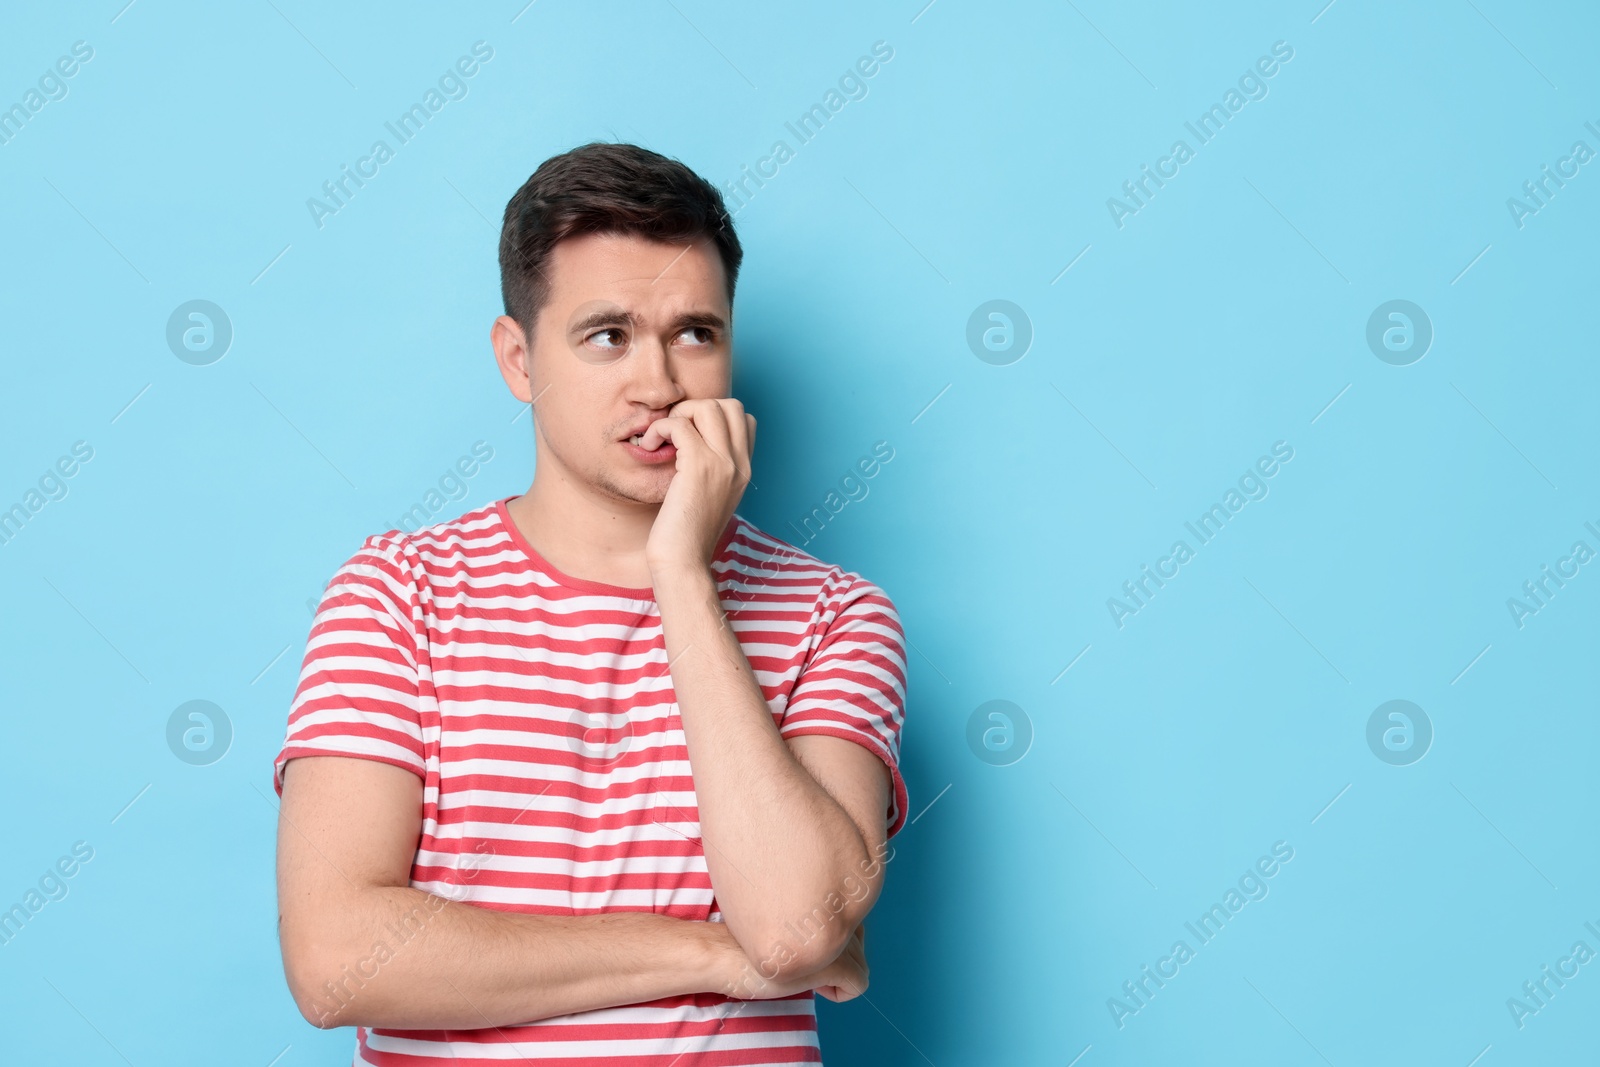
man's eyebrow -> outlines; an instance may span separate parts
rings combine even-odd
[[[688,327],[697,326],[720,330],[726,330],[726,322],[721,316],[713,312],[701,311],[699,312],[688,312],[678,316],[672,321],[673,333]]]
[[[638,321],[632,312],[620,308],[599,309],[573,322],[569,328],[570,332],[582,332],[602,326],[625,325],[631,327],[637,326]],[[689,327],[702,327],[725,331],[727,327],[726,320],[715,312],[697,311],[682,314],[674,318],[670,324],[673,333]]]
[[[570,332],[581,332],[601,326],[624,325],[633,326],[636,320],[632,313],[623,309],[614,307],[596,310],[573,322],[569,327]]]

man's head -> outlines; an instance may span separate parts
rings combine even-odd
[[[641,462],[622,443],[681,400],[729,396],[732,366],[732,302],[742,251],[720,193],[681,163],[634,145],[593,143],[546,160],[507,203],[499,249],[505,314],[496,320],[491,338],[503,376],[517,399],[534,403],[541,467],[551,459],[570,476],[614,497],[652,505],[662,501],[674,466]]]

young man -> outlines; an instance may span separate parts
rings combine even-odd
[[[756,422],[730,394],[732,302],[742,252],[719,192],[680,163],[631,145],[590,144],[544,162],[508,204],[499,251],[506,313],[492,324],[491,344],[511,393],[533,406],[537,464],[530,489],[427,528],[369,536],[329,583],[311,631],[274,778],[282,798],[278,845],[280,936],[288,985],[303,1015],[318,1027],[357,1026],[356,1063],[740,1065],[819,1062],[813,990],[842,1002],[867,986],[863,920],[882,891],[890,837],[904,824],[908,797],[897,765],[908,671],[899,616],[882,589],[761,531],[734,512],[749,477]]]

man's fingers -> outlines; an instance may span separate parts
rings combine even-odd
[[[683,401],[674,406],[670,417],[683,418],[692,423],[701,438],[716,454],[734,462],[737,469],[737,461],[733,459],[733,444],[730,436],[725,412],[719,400],[706,398]]]
[[[735,430],[735,464],[743,482],[750,483],[753,479],[753,455],[756,421],[754,416],[739,408],[729,411],[730,423]]]
[[[735,398],[721,398],[716,401],[721,409],[729,430],[732,451],[731,455],[737,468],[742,474],[746,473],[753,446],[753,432],[754,418],[744,411],[742,403]]]
[[[650,424],[641,438],[640,446],[650,450],[670,441],[691,464],[706,461],[709,457],[698,451],[702,444],[712,453],[731,464],[740,488],[750,483],[753,473],[751,460],[756,422],[754,416],[744,412],[739,400],[731,398],[684,400],[671,407],[670,414]]]
[[[693,432],[694,426],[693,419],[675,414],[670,414],[651,423],[638,444],[642,448],[657,448],[663,442],[670,442],[679,450],[683,450],[689,432]],[[650,434],[654,434],[654,440],[651,440]]]

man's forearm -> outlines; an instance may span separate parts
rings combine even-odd
[[[804,924],[831,895],[841,895],[850,875],[873,862],[857,824],[794,756],[782,738],[734,630],[726,624],[711,573],[685,568],[657,577],[655,590],[663,621],[664,639],[692,766],[705,854],[724,919],[752,960],[765,958],[788,924]],[[846,915],[815,945],[831,957],[860,917],[860,898],[849,901]]]
[[[461,903],[408,887],[353,888],[318,921],[317,931],[295,931],[296,951],[285,955],[292,991],[304,1017],[320,1027],[360,1025],[415,1029],[471,1029],[513,1025],[573,1012],[642,1002],[673,995],[726,989],[745,958],[732,934],[720,923],[698,922],[651,913],[615,912],[585,916],[508,913]]]

